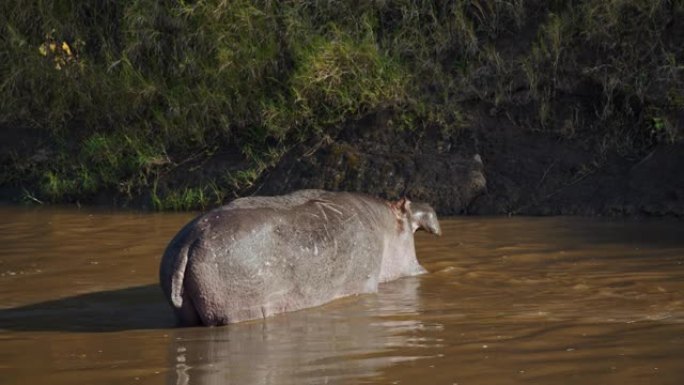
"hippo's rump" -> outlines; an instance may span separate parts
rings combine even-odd
[[[185,288],[196,292],[193,297],[205,302],[195,306],[219,309],[228,314],[217,314],[222,323],[263,317],[276,313],[318,305],[346,295],[376,290],[385,239],[380,228],[386,228],[390,218],[384,202],[371,197],[356,194],[338,193],[333,194],[318,190],[305,190],[285,196],[246,198],[239,199],[226,206],[212,211],[196,219],[187,235],[193,237],[193,247],[189,256]]]

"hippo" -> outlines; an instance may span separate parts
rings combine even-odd
[[[405,198],[394,201],[386,201],[366,194],[317,190],[300,190],[284,196],[240,198],[197,217],[182,228],[167,246],[160,263],[160,285],[181,326],[216,326],[269,317],[276,314],[322,305],[338,298],[357,294],[377,292],[380,283],[427,272],[417,262],[414,243],[414,232],[420,229],[441,236],[441,230],[435,211],[427,203],[413,203]]]

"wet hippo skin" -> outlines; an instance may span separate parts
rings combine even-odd
[[[241,198],[196,218],[181,229],[171,241],[162,258],[160,268],[160,284],[181,325],[221,325],[266,317],[279,313],[317,306],[348,295],[376,292],[380,283],[425,272],[416,259],[413,234],[419,228],[438,235],[442,233],[435,212],[427,203],[412,203],[406,198],[391,202],[363,194],[314,190],[302,190],[283,196]]]

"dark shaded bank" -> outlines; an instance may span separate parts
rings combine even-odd
[[[564,137],[558,134],[518,128],[505,118],[482,115],[476,120],[477,124],[448,133],[435,126],[419,131],[399,132],[387,128],[392,113],[378,113],[349,124],[334,136],[317,137],[292,147],[250,187],[241,191],[239,195],[275,195],[306,188],[367,192],[388,198],[404,196],[432,203],[440,215],[549,215],[662,216],[684,217],[684,143],[654,145],[642,151],[623,154],[614,148],[597,146],[590,136]],[[196,178],[206,180],[219,177],[244,162],[239,150],[227,148],[206,158],[188,162],[172,172],[174,182],[184,185]],[[81,201],[91,204],[151,209],[155,206],[148,192],[135,197],[125,196],[115,191],[106,190]],[[9,201],[27,200],[24,187],[4,186],[0,190],[0,200]],[[28,142],[40,136],[10,136],[0,147],[29,148]],[[28,162],[49,162],[50,154],[40,151],[28,158]],[[226,192],[225,203],[233,197]]]
[[[645,153],[625,155],[615,151],[590,148],[580,141],[561,140],[553,135],[536,135],[532,133],[520,133],[507,128],[482,126],[482,155],[484,159],[488,193],[473,202],[472,212],[481,214],[572,215],[633,216],[684,216],[684,148],[683,144],[654,146]]]
[[[460,131],[457,136],[448,136],[436,129],[429,129],[419,134],[396,134],[381,128],[384,123],[382,117],[345,131],[336,138],[315,143],[312,147],[302,146],[289,154],[262,180],[255,192],[267,194],[278,194],[301,188],[316,188],[364,191],[389,197],[407,195],[413,199],[431,202],[440,214],[575,215],[627,216],[684,216],[684,148],[683,144],[655,146],[639,156],[622,155],[613,150],[598,152],[581,139],[571,140],[552,134],[521,130],[500,119],[486,117],[476,126]]]
[[[455,135],[448,135],[434,127],[421,132],[400,133],[385,129],[387,116],[372,116],[343,130],[337,137],[316,138],[292,148],[248,190],[243,191],[241,195],[274,195],[287,193],[296,189],[311,188],[364,192],[389,198],[404,196],[432,203],[440,215],[588,215],[611,216],[684,216],[684,144],[654,146],[644,153],[624,155],[612,150],[598,152],[581,140],[572,140],[541,132],[525,131],[497,119],[485,118],[476,126],[461,130]],[[176,171],[185,177],[213,178],[231,168],[240,157],[235,151],[226,150],[215,155],[199,165],[193,164]],[[132,200],[106,190],[85,203],[153,209],[151,199],[144,195]],[[14,200],[23,193],[15,188],[4,188],[0,197],[6,201]]]

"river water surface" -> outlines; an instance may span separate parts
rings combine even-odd
[[[149,214],[76,209],[0,207],[0,372],[0,384],[443,384],[684,384],[684,233],[681,221],[655,220],[642,221],[571,218],[490,218],[468,217],[441,220],[444,235],[439,239],[423,233],[417,234],[417,254],[429,274],[384,284],[378,294],[349,297],[324,306],[257,321],[216,328],[175,328],[172,314],[157,285],[159,258],[170,238],[196,214]]]

